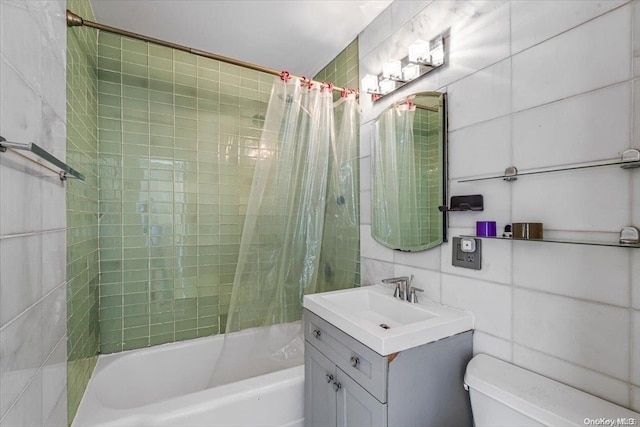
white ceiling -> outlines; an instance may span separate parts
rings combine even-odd
[[[97,22],[214,53],[303,76],[313,76],[340,53],[393,0],[175,0],[91,0]]]

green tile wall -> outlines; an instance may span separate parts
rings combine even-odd
[[[85,175],[86,182],[70,179],[66,182],[67,208],[67,295],[68,419],[71,423],[95,365],[98,348],[98,283],[99,279],[98,250],[98,215],[97,138],[97,82],[96,71],[97,49],[97,32],[88,28],[74,28],[67,31],[67,161]],[[68,0],[67,5],[68,9],[92,21],[94,16],[88,0]]]
[[[242,226],[252,180],[256,149],[272,83],[273,76],[102,32],[98,42],[98,104],[100,199],[100,352],[109,353],[219,333],[225,324],[239,249]]]
[[[347,225],[338,214],[340,206],[330,198],[327,207],[322,248],[321,267],[318,290],[322,291],[335,290],[360,285],[359,218],[359,206],[356,206],[356,223]],[[332,61],[315,76],[314,80],[330,82],[337,86],[357,89],[359,85],[358,52],[358,40],[355,39]],[[355,141],[356,146],[351,164],[357,187],[356,192],[359,204],[359,133]],[[334,92],[335,101],[340,97],[340,93]],[[358,123],[355,129],[360,129]],[[332,163],[330,159],[330,168]]]

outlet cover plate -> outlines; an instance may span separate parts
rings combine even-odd
[[[454,237],[452,247],[452,265],[455,266],[472,269],[479,270],[481,269],[481,263],[482,241],[481,239],[474,239],[476,244],[476,250],[473,252],[462,252],[462,238],[458,237]]]

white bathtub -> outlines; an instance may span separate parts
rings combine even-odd
[[[100,355],[96,367],[71,427],[102,427],[203,426],[303,426],[304,366],[302,365],[212,388],[206,388],[213,369],[215,359],[219,354],[224,340],[224,336],[215,336],[109,355]]]

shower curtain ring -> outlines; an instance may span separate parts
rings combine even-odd
[[[290,74],[288,71],[283,70],[280,74],[280,77],[285,83],[289,81],[291,75]]]

